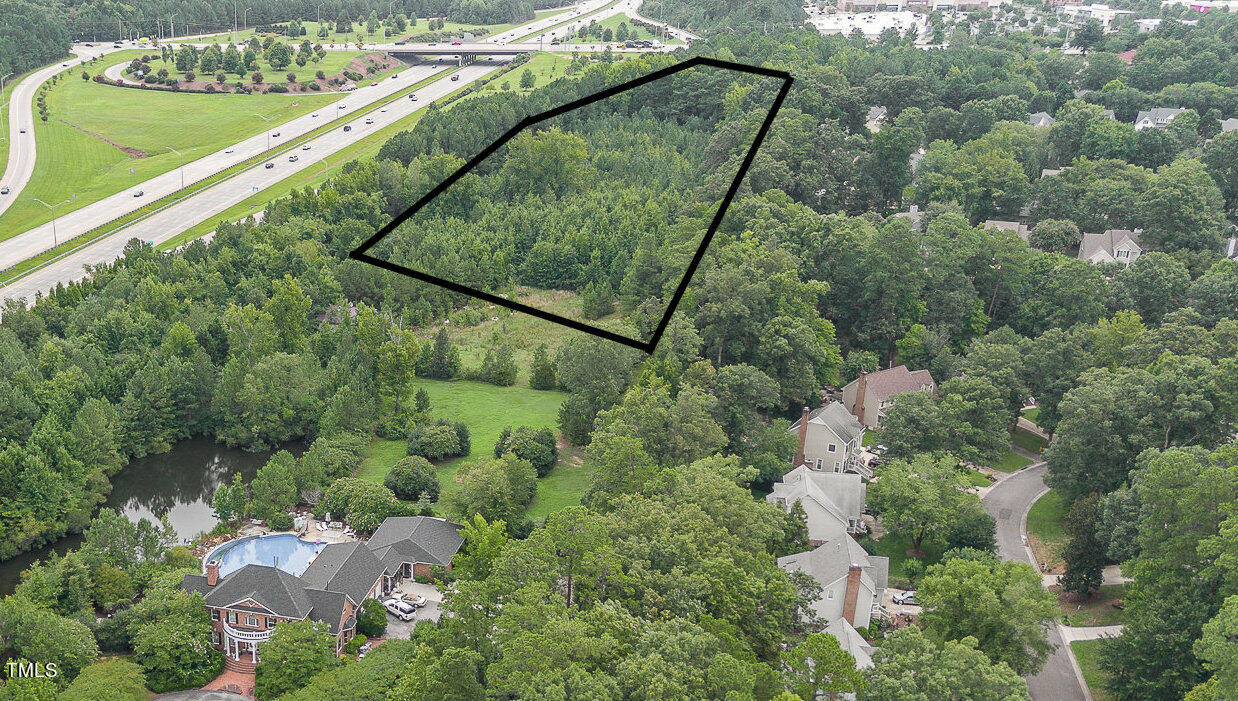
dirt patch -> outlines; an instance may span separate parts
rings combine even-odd
[[[132,159],[146,158],[149,154],[142,150],[122,145],[107,139],[99,134],[84,129],[74,124],[60,120],[56,120],[73,128],[80,132],[105,143],[125,153]]]
[[[1048,574],[1063,574],[1065,571],[1064,563],[1056,553],[1054,548],[1048,543],[1030,533],[1028,535],[1028,544],[1032,550],[1037,563],[1047,563],[1047,567],[1043,568],[1043,573]]]

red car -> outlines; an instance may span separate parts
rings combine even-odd
[[[453,46],[460,45],[461,45],[462,42],[457,41],[453,42],[452,43]]]

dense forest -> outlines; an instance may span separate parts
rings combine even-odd
[[[658,350],[648,357],[584,335],[538,352],[529,385],[566,391],[557,429],[597,475],[580,504],[535,521],[525,513],[553,448],[536,432],[514,428],[488,457],[461,471],[459,491],[441,502],[422,461],[467,453],[468,430],[441,420],[408,389],[412,375],[515,381],[508,338],[492,341],[479,368],[463,364],[442,323],[479,310],[346,256],[348,251],[522,116],[666,65],[667,57],[574,62],[569,76],[522,97],[488,92],[430,112],[371,159],[344,165],[326,185],[273,202],[261,223],[222,224],[213,240],[164,255],[134,241],[123,259],[26,307],[9,304],[0,327],[0,554],[9,555],[85,526],[111,475],[128,460],[195,434],[254,449],[296,438],[317,439],[307,458],[278,453],[250,485],[234,484],[217,496],[216,511],[233,515],[305,501],[342,514],[361,531],[392,513],[440,512],[467,525],[447,617],[342,668],[331,657],[275,689],[289,699],[450,698],[803,698],[843,691],[882,701],[916,697],[1026,699],[1021,677],[1043,663],[1044,594],[1036,571],[992,556],[992,528],[965,544],[953,536],[964,508],[936,515],[927,537],[952,548],[919,582],[925,598],[1002,601],[991,607],[966,606],[880,638],[872,669],[859,672],[803,616],[818,590],[777,568],[775,556],[806,549],[802,520],[750,496],[792,466],[786,417],[820,401],[820,392],[895,361],[931,371],[940,391],[906,396],[887,410],[888,486],[938,474],[952,496],[958,460],[984,461],[1009,444],[1009,429],[1030,397],[1039,403],[1038,423],[1057,438],[1046,451],[1050,480],[1072,512],[1065,585],[1088,594],[1105,564],[1123,564],[1131,576],[1125,634],[1101,647],[1115,697],[1219,699],[1236,674],[1230,640],[1238,593],[1238,459],[1232,442],[1238,405],[1238,264],[1219,253],[1238,195],[1238,134],[1212,128],[1233,106],[1234,17],[1210,13],[1195,28],[1168,22],[1150,35],[1117,34],[1085,58],[1034,52],[1035,34],[985,34],[928,52],[893,34],[873,43],[797,29],[719,35],[692,51],[791,70],[797,81]],[[513,148],[439,205],[439,224],[420,245],[478,254],[510,247],[495,286],[536,282],[614,296],[612,317],[639,330],[678,256],[676,234],[716,203],[720,185],[671,154],[678,149],[723,172],[769,98],[749,80],[695,72],[676,91],[702,100],[640,106],[620,118],[589,114],[566,126],[598,139],[595,150],[549,131]],[[82,552],[40,566],[0,609],[0,643],[15,657],[57,646],[73,653],[74,673],[93,659],[85,619],[102,646],[134,654],[154,687],[177,688],[212,672],[219,660],[188,649],[210,629],[170,581],[188,562],[155,532],[128,532],[107,512],[92,525]],[[564,255],[575,211],[658,234],[617,269]],[[1130,266],[1094,266],[1071,255],[1080,234],[1115,226],[1142,226],[1146,252]],[[1157,137],[1133,133],[1103,112],[1116,91],[1137,108],[1199,100]],[[349,476],[369,436],[406,439],[409,454],[381,485]],[[670,167],[665,192],[640,209],[619,207],[604,189],[645,164]],[[1030,242],[982,223],[1026,210]],[[184,678],[150,653],[156,643],[188,651]],[[447,226],[451,214],[508,237],[496,250],[480,245],[478,230]],[[547,163],[556,167],[519,200],[501,191]],[[1154,65],[1114,64],[1105,57],[1132,42]],[[1216,59],[1184,86],[1178,68],[1207,51]],[[888,106],[891,121],[874,135],[863,124],[872,104]],[[30,620],[60,634],[47,644],[20,634]],[[93,607],[121,605],[121,623],[96,621]],[[1047,130],[1025,123],[1035,108],[1059,115]],[[892,524],[898,507],[874,495],[873,508]],[[500,198],[512,207],[500,222],[488,208]],[[704,111],[705,97],[722,94],[724,110]],[[634,232],[617,230],[608,241],[629,246]],[[151,621],[184,610],[174,629]]]
[[[70,34],[59,14],[45,5],[16,0],[3,0],[0,4],[0,75],[11,73],[20,74],[66,56],[70,39]]]

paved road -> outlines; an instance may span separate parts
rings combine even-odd
[[[309,150],[298,149],[270,161],[272,168],[256,166],[224,182],[209,188],[20,279],[0,291],[4,299],[33,298],[36,292],[46,292],[57,284],[79,280],[85,276],[84,266],[108,263],[120,256],[126,243],[133,238],[155,243],[165,241],[265,189],[305,169],[322,169],[324,159],[370,134],[408,116],[433,101],[500,68],[498,64],[478,64],[459,69],[460,81],[438,80],[416,90],[418,100],[398,99],[388,107],[352,121],[350,133],[336,128],[308,142]],[[288,161],[293,154],[298,162]],[[339,166],[339,161],[325,165]],[[374,124],[364,124],[372,119]]]
[[[355,113],[370,105],[437,73],[447,70],[446,66],[424,65],[407,68],[394,77],[378,81],[378,85],[366,85],[313,112],[278,125],[226,148],[197,159],[98,201],[59,216],[54,223],[47,222],[0,243],[0,271],[106,223],[180,189],[183,183],[191,184],[306,133],[339,116]],[[263,121],[255,115],[254,122]]]
[[[1038,462],[997,483],[984,497],[983,504],[987,512],[996,519],[998,554],[1004,559],[1025,562],[1036,566],[1033,555],[1023,540],[1027,513],[1037,498],[1048,489],[1043,480],[1047,470],[1045,462]],[[1034,701],[1091,701],[1090,695],[1080,681],[1073,656],[1064,641],[1060,626],[1052,626],[1048,632],[1049,642],[1056,646],[1040,672],[1028,678],[1029,691]]]
[[[23,190],[32,175],[36,158],[36,148],[34,128],[33,102],[38,86],[57,73],[94,57],[115,51],[110,45],[89,47],[79,44],[71,48],[74,58],[54,64],[34,72],[18,83],[11,92],[9,104],[10,115],[8,141],[5,145],[9,152],[6,169],[0,179],[0,186],[10,188],[10,194],[0,196],[0,216],[4,213]]]

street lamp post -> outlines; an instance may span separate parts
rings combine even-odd
[[[185,186],[184,179],[184,174],[183,170],[184,166],[183,158],[183,154],[169,146],[165,146],[164,148],[174,153],[183,159],[179,167],[180,172],[181,188],[183,190]]]
[[[266,150],[270,151],[270,130],[268,126],[266,129],[267,145]],[[262,119],[266,122],[270,122],[270,118],[260,114],[254,113],[254,115]]]
[[[3,96],[4,84],[7,79],[14,74],[11,72],[0,78],[0,96]],[[4,107],[7,105],[8,101],[3,99],[0,103],[0,115],[2,115]],[[0,136],[0,140],[6,140],[8,135]]]
[[[71,200],[67,199],[62,202],[56,203],[55,205],[49,204],[37,198],[31,198],[47,207],[52,213],[53,218],[52,221],[53,231],[54,247],[58,246],[58,237],[56,229],[56,217],[55,208],[63,204],[70,202]]]

